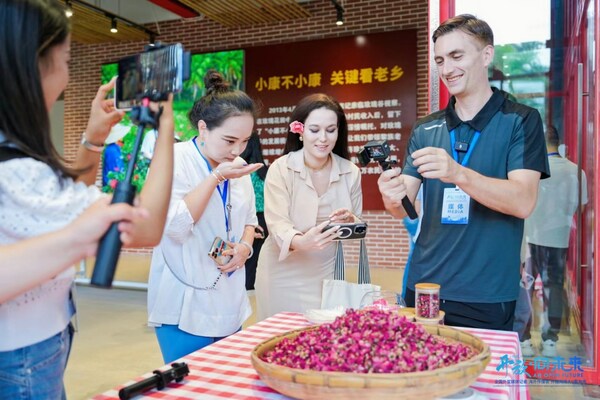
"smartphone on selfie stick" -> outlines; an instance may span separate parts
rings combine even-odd
[[[124,180],[117,183],[111,203],[124,203],[133,204],[135,193],[135,188],[132,183],[136,162],[141,145],[144,131],[147,126],[157,130],[162,107],[156,114],[149,107],[150,102],[164,101],[168,99],[169,94],[181,90],[183,80],[189,78],[189,65],[185,68],[189,61],[189,53],[184,52],[181,44],[165,46],[158,43],[153,46],[146,46],[144,52],[134,56],[127,57],[119,61],[118,67],[119,75],[115,88],[115,108],[130,110],[130,118],[137,127],[137,132]],[[111,288],[122,244],[118,227],[118,222],[114,222],[100,241],[96,256],[96,260],[91,280],[91,285],[106,288]]]
[[[393,165],[397,163],[397,161],[388,158],[390,154],[390,147],[386,140],[380,140],[376,141],[369,141],[357,154],[360,163],[364,168],[371,160],[378,161],[383,171],[391,169]],[[406,195],[401,201],[404,209],[410,219],[417,219],[418,215],[413,205]]]

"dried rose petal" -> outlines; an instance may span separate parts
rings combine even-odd
[[[439,317],[439,295],[436,293],[419,293],[416,297],[416,306],[417,316],[421,318],[425,318],[434,319]]]
[[[430,370],[455,364],[476,355],[472,347],[456,342],[450,342],[428,333],[422,326],[409,321],[395,312],[373,309],[367,310],[349,310],[330,324],[324,324],[314,329],[302,332],[294,339],[285,338],[262,357],[264,361],[293,368],[326,371],[369,373],[398,373]]]

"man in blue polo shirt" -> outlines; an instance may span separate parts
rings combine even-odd
[[[409,306],[414,306],[414,288],[416,283],[428,282],[441,284],[441,309],[446,312],[445,323],[449,325],[505,330],[512,330],[515,305],[519,290],[520,249],[523,232],[523,221],[535,207],[539,180],[549,175],[542,123],[539,113],[535,110],[507,99],[503,93],[490,87],[488,80],[488,67],[494,56],[493,33],[487,23],[470,15],[459,15],[448,20],[438,27],[433,35],[435,61],[441,78],[452,96],[446,109],[430,115],[416,122],[408,145],[406,161],[403,170],[395,169],[384,172],[377,182],[386,208],[394,217],[402,218],[405,214],[400,202],[406,195],[413,203],[419,189],[423,184],[423,217],[421,229],[412,256],[405,298]]]

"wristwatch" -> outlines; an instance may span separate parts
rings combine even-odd
[[[102,153],[104,149],[104,144],[100,145],[102,146],[95,145],[87,140],[86,137],[85,132],[83,132],[82,137],[81,143],[84,147],[90,151],[98,153]]]

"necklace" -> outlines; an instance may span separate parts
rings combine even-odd
[[[310,171],[314,173],[318,173],[322,171],[329,165],[330,159],[331,158],[328,158],[324,165],[318,168],[313,168],[306,164],[306,160],[305,163],[305,165]]]

